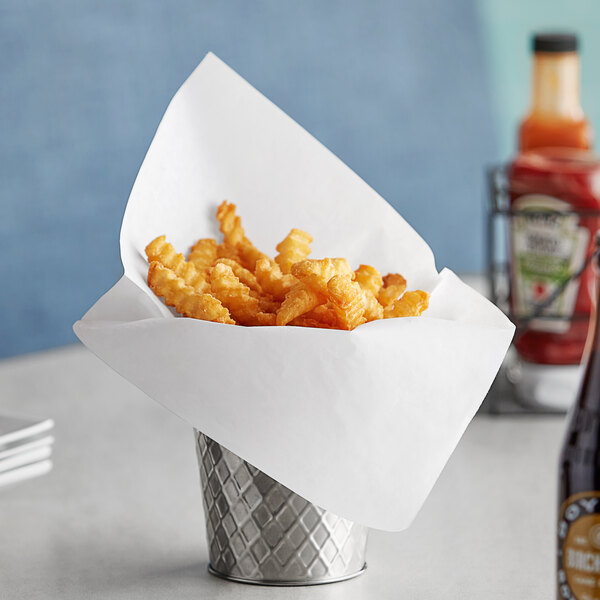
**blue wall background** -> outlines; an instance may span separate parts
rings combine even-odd
[[[0,357],[72,342],[71,324],[122,274],[117,248],[120,222],[131,185],[158,123],[172,95],[209,49],[217,54],[325,144],[397,208],[433,247],[440,267],[447,265],[460,272],[482,269],[483,166],[498,157],[480,9],[472,0],[427,0],[419,2],[391,0],[215,1],[83,0],[4,0],[0,5],[0,119],[0,248],[4,259],[0,264]]]

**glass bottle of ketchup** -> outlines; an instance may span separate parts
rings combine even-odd
[[[583,149],[590,149],[592,144],[592,129],[582,109],[580,99],[580,68],[576,36],[568,34],[538,34],[533,37],[533,49],[534,53],[533,70],[532,102],[530,112],[521,123],[519,133],[519,150],[525,151],[541,147],[567,147]]]
[[[511,209],[518,211],[511,219],[510,235],[511,293],[511,310],[518,324],[514,344],[521,358],[531,363],[546,365],[579,365],[583,353],[594,294],[594,275],[590,262],[600,221],[600,162],[588,152],[566,148],[541,148],[519,154],[508,167],[508,177]]]
[[[533,37],[534,63],[531,109],[519,128],[519,154],[508,167],[507,175],[512,215],[510,222],[510,304],[517,326],[514,344],[520,359],[515,380],[517,394],[522,400],[547,407],[565,409],[573,402],[580,376],[579,366],[585,343],[593,297],[593,272],[589,264],[600,220],[600,162],[591,154],[592,130],[580,104],[580,71],[576,36],[566,34],[543,34]]]

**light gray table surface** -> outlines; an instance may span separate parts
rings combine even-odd
[[[556,462],[564,425],[564,417],[477,417],[469,427],[414,524],[406,532],[394,533],[370,532],[367,574],[348,582],[306,588],[266,588],[222,581],[208,574],[202,504],[191,428],[141,393],[80,346],[75,346],[0,362],[0,411],[55,419],[54,470],[48,475],[0,489],[0,599],[83,599],[90,598],[131,599],[345,599],[548,599],[554,596],[554,526],[556,507]]]

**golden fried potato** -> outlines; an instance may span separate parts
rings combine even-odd
[[[220,225],[220,229],[224,236],[225,243],[236,248],[245,236],[244,228],[243,230],[240,217],[236,213],[236,208],[235,204],[224,201],[218,207],[216,215]]]
[[[380,290],[378,297],[380,304],[385,308],[391,305],[398,299],[402,296],[407,286],[393,285],[386,288],[385,287]]]
[[[158,262],[167,268],[173,271],[176,276],[182,278],[185,284],[193,287],[196,292],[203,293],[208,290],[208,284],[203,273],[197,269],[193,263],[186,261],[183,255],[176,253],[172,245],[166,241],[166,237],[163,235],[154,239],[145,249],[149,262]]]
[[[336,275],[337,274],[349,276],[353,281],[355,278],[355,274],[346,258],[332,258],[331,261],[334,267]]]
[[[257,260],[269,257],[254,247],[254,246],[246,236],[242,226],[240,217],[236,215],[236,205],[224,200],[218,208],[216,216],[220,224],[220,230],[224,234],[225,244],[235,248],[239,256],[239,259],[242,265],[251,271],[254,271]]]
[[[218,244],[216,249],[217,253],[217,258],[225,258],[233,260],[241,264],[240,261],[240,257],[237,248],[225,242],[221,243],[223,244]]]
[[[375,296],[370,290],[364,290],[363,288],[363,292],[365,303],[365,309],[364,316],[367,322],[375,320],[382,319],[384,314],[384,309]]]
[[[326,296],[303,281],[296,284],[287,294],[277,313],[276,325],[283,326],[298,317],[310,311],[326,301]]]
[[[261,258],[256,262],[255,271],[255,275],[259,284],[264,292],[268,293],[276,300],[283,301],[286,295],[298,281],[296,278],[288,274],[282,274],[279,265],[269,258]]]
[[[237,248],[239,252],[241,264],[251,271],[255,271],[255,266],[257,261],[265,258],[272,261],[268,256],[257,249],[248,238],[245,237]]]
[[[253,325],[262,326],[276,326],[276,314],[267,312],[259,312],[256,317],[256,321]]]
[[[288,323],[288,326],[294,326],[314,328],[331,329],[337,329],[341,328],[336,323],[332,324],[321,321],[308,316],[309,312],[307,314],[297,317]]]
[[[261,312],[268,313],[276,313],[279,309],[281,305],[281,302],[274,300],[271,296],[264,294],[255,294],[259,302],[259,308]]]
[[[385,308],[392,305],[396,300],[400,298],[406,289],[406,280],[400,274],[388,274],[383,278],[384,286],[379,290],[378,299],[380,303]]]
[[[176,275],[173,271],[157,261],[152,261],[149,266],[148,279],[148,284],[157,296],[164,298],[167,305],[172,306],[181,314],[186,317],[221,323],[235,324],[228,311],[218,300],[209,294],[196,292],[191,286],[185,284],[184,280]]]
[[[406,286],[406,282],[405,278],[401,275],[397,273],[389,273],[383,277],[383,283],[384,287],[389,287],[395,285],[402,286]]]
[[[365,308],[365,301],[363,292],[359,285],[351,280],[348,276],[340,275],[336,275],[329,280],[327,285],[328,291],[328,297],[338,318],[338,321],[341,327],[348,330],[352,330],[357,326],[366,321],[364,316]]]
[[[207,239],[199,239],[192,247],[188,256],[188,261],[192,262],[199,271],[206,273],[210,267],[212,267],[217,257],[217,245],[216,240],[209,238]]]
[[[363,291],[365,300],[365,317],[367,322],[383,318],[383,307],[378,300],[378,296],[383,285],[383,280],[378,270],[371,266],[361,264],[355,272],[356,281]]]
[[[326,304],[321,304],[302,316],[317,322],[319,322],[326,326],[336,329],[338,321],[336,314],[333,308],[329,302]]]
[[[381,288],[383,285],[383,280],[378,270],[371,266],[361,264],[355,272],[355,278],[357,282],[363,290],[370,291],[373,296],[377,297]]]
[[[336,274],[349,276],[353,280],[355,276],[348,262],[345,258],[325,258],[323,259],[308,259],[300,261],[292,266],[291,273],[300,279],[308,275],[317,275],[328,280]]]
[[[250,296],[258,299],[259,305],[259,311],[267,313],[274,313],[279,309],[281,302],[274,299],[270,294],[263,292],[262,288],[258,282],[255,275],[234,260],[223,258],[218,258],[215,264],[223,264],[228,265],[239,280],[250,289]],[[269,319],[262,318],[263,322]],[[282,293],[282,298],[285,296]]]
[[[233,272],[230,266],[218,262],[211,270],[209,276],[210,280],[211,292],[224,306],[228,308],[236,321],[243,325],[250,325],[256,323],[258,314],[260,311],[258,298],[253,297],[250,293],[250,289],[239,280]]]
[[[326,258],[324,259],[306,259],[293,264],[291,268],[291,274],[301,280],[309,276],[317,276],[320,281],[324,281],[325,285],[330,278],[337,273],[336,268],[331,258]]]
[[[423,311],[427,309],[429,300],[429,295],[426,291],[419,290],[407,291],[400,299],[396,300],[391,307],[387,307],[384,311],[384,318],[409,317],[420,316]]]
[[[148,283],[155,293],[185,316],[224,323],[254,326],[282,325],[344,329],[350,330],[362,323],[376,319],[420,315],[428,306],[429,294],[420,290],[406,292],[406,280],[400,274],[391,273],[382,278],[378,270],[369,265],[361,265],[354,272],[345,258],[308,259],[312,237],[302,230],[292,229],[277,247],[278,254],[275,260],[260,252],[246,236],[234,204],[224,201],[217,209],[217,217],[224,240],[221,244],[213,239],[205,238],[198,240],[191,249],[187,260],[167,242],[165,236],[159,236],[146,247],[149,262]]]
[[[261,293],[262,290],[254,274],[242,266],[234,260],[225,258],[220,258],[216,260],[216,264],[223,264],[228,265],[239,280],[245,285],[255,292]]]
[[[311,251],[310,244],[313,240],[311,235],[302,230],[293,228],[283,241],[278,244],[276,248],[279,253],[274,259],[279,265],[283,274],[288,274],[293,264],[307,258]]]

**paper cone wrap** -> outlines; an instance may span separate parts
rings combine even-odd
[[[359,523],[386,530],[404,530],[414,518],[491,385],[515,330],[503,313],[446,269],[438,274],[431,249],[388,203],[314,138],[212,54],[208,55],[175,95],[164,116],[133,187],[122,224],[120,248],[125,275],[73,328],[84,344],[117,372],[190,424],[309,501]],[[296,327],[240,327],[177,317],[147,288],[145,245],[163,233],[179,252],[186,252],[199,237],[219,237],[214,211],[223,198],[236,203],[247,234],[259,249],[273,256],[275,246],[294,226],[308,231],[314,238],[312,257],[346,256],[352,265],[371,264],[384,273],[397,271],[406,277],[409,288],[431,291],[430,308],[419,318],[386,319],[365,324],[350,332]]]

